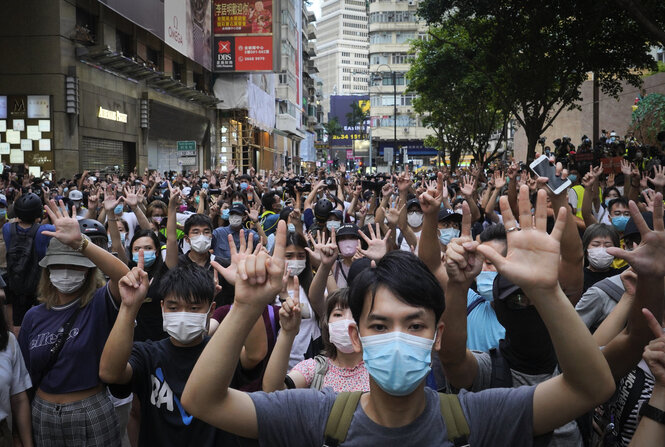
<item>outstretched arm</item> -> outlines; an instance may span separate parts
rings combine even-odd
[[[258,435],[258,427],[256,411],[252,400],[246,393],[229,388],[245,339],[266,305],[270,303],[281,289],[285,263],[284,258],[286,235],[286,223],[279,221],[273,257],[263,251],[248,256],[239,263],[235,287],[235,299],[233,307],[205,348],[190,375],[182,395],[182,404],[190,414],[218,428],[244,437],[256,439]]]

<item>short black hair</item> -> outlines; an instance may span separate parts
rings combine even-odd
[[[503,224],[494,224],[489,226],[482,231],[478,237],[481,243],[497,240],[507,242],[507,235]]]
[[[261,203],[264,209],[264,211],[272,211],[272,208],[275,202],[275,195],[279,196],[279,194],[274,190],[269,190],[262,195],[261,199]]]
[[[184,230],[185,235],[189,235],[190,229],[194,226],[207,226],[211,231],[213,230],[212,223],[210,219],[207,215],[201,214],[193,214],[185,221]]]
[[[400,300],[410,305],[431,310],[435,313],[435,321],[438,322],[445,308],[444,292],[436,278],[419,258],[412,253],[400,250],[396,250],[387,254],[377,263],[376,268],[369,268],[362,271],[355,279],[350,287],[349,306],[352,312],[354,320],[359,323],[362,310],[366,295],[370,291],[372,299],[372,307],[377,289],[382,286],[388,289]]]
[[[159,294],[165,299],[168,297],[174,297],[189,303],[212,303],[215,293],[215,289],[214,280],[211,272],[204,268],[192,263],[177,266],[169,270],[160,278],[159,287]]]
[[[629,203],[627,199],[623,197],[619,197],[610,201],[607,208],[610,213],[613,207],[618,204],[622,204],[627,208],[629,207]]]

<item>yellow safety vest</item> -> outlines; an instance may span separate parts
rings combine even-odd
[[[582,212],[582,207],[585,189],[583,185],[574,185],[572,188],[575,192],[578,198],[577,207],[575,215],[581,219],[583,219]],[[599,187],[599,197],[602,203],[602,192]]]

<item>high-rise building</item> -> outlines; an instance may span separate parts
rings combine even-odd
[[[411,41],[415,39],[425,39],[427,35],[427,25],[417,17],[417,0],[369,0],[369,67],[371,80],[369,91],[371,107],[371,135],[374,154],[377,158],[376,166],[392,164],[384,160],[384,150],[393,151],[395,160],[401,160],[397,155],[403,152],[404,159],[413,160],[416,165],[429,164],[429,158],[436,156],[436,150],[425,148],[423,141],[432,131],[423,126],[421,117],[414,112],[412,104],[415,94],[405,93],[408,85],[406,74],[414,57],[410,52]]]
[[[316,25],[316,60],[323,86],[323,92],[324,101],[328,100],[330,95],[366,94],[368,86],[368,18],[365,0],[323,0],[321,10],[321,16]],[[329,109],[324,104],[324,111]]]

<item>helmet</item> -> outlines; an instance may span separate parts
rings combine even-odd
[[[316,203],[314,209],[314,214],[317,220],[323,221],[327,220],[330,213],[334,207],[331,201],[325,198],[320,198]]]
[[[25,222],[33,222],[42,216],[43,210],[43,205],[41,200],[35,193],[29,193],[23,195],[17,199],[14,205],[14,212],[19,219]]]
[[[106,230],[104,226],[99,222],[95,220],[91,219],[83,219],[79,221],[79,225],[81,233],[89,237],[92,243],[106,249],[107,245],[108,238]]]

